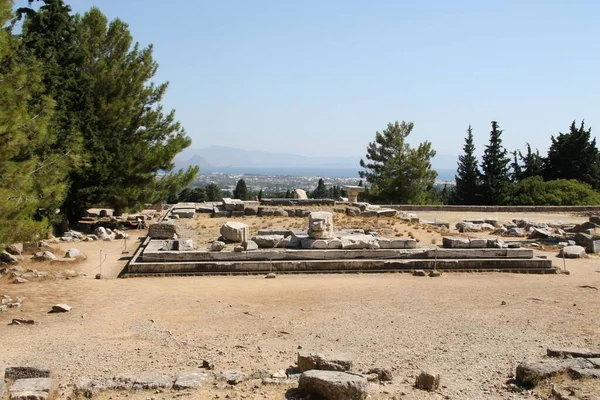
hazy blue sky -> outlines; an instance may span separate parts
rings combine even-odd
[[[429,139],[439,154],[459,154],[468,124],[473,125],[479,152],[488,139],[490,120],[497,120],[503,130],[507,149],[523,148],[527,140],[545,154],[552,134],[566,130],[573,119],[583,119],[600,130],[600,1],[539,0],[503,1],[291,1],[67,0],[77,13],[96,5],[111,19],[118,17],[128,23],[135,39],[144,45],[153,43],[159,67],[158,80],[171,82],[164,104],[174,109],[197,147],[220,145],[302,154],[363,156],[367,144],[390,120],[414,121],[413,143]]]

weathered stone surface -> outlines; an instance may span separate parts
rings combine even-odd
[[[247,216],[254,216],[258,214],[258,206],[246,206],[244,210],[244,214]]]
[[[49,393],[45,392],[35,391],[25,391],[21,392],[17,392],[11,393],[10,398],[10,400],[47,400],[49,397]]]
[[[414,276],[427,276],[426,272],[423,270],[415,270],[413,273]]]
[[[87,259],[87,256],[84,255],[82,251],[76,248],[71,248],[67,250],[64,256],[64,258],[85,259]]]
[[[525,235],[525,234],[522,228],[518,227],[509,228],[507,232],[503,234],[503,236],[510,237],[520,237]]]
[[[52,313],[57,313],[70,312],[72,309],[72,307],[66,304],[56,304],[58,305],[54,305],[51,310]]]
[[[174,250],[179,251],[192,251],[196,249],[193,239],[180,239],[175,241],[174,242]]]
[[[152,373],[145,373],[133,379],[133,390],[150,390],[162,388],[170,388],[174,380],[169,376]]]
[[[356,207],[348,206],[345,211],[346,215],[350,216],[351,217],[357,217],[361,215],[361,211],[359,207]]]
[[[397,215],[397,211],[393,209],[380,209],[382,210],[377,210],[377,216],[380,217],[394,217]]]
[[[274,248],[279,246],[280,242],[286,238],[282,235],[255,235],[252,239],[258,246],[260,248]]]
[[[327,241],[327,249],[341,249],[343,246],[342,240],[338,238],[334,238]]]
[[[178,375],[172,388],[176,390],[193,389],[201,388],[205,381],[209,379],[210,375],[205,373],[189,372],[185,372]]]
[[[110,390],[128,390],[132,388],[132,384],[130,379],[97,379],[79,378],[75,383],[75,394],[81,395],[87,398],[91,398],[98,393]]]
[[[318,355],[310,352],[302,351],[304,352],[298,352],[297,357],[297,367],[300,372],[303,372],[314,369],[317,369]]]
[[[308,234],[310,238],[315,239],[328,239],[333,237],[333,215],[331,212],[320,211],[316,212],[310,212],[309,217]]]
[[[415,387],[422,390],[431,391],[435,390],[439,387],[440,381],[440,375],[438,374],[427,373],[422,371],[417,377],[415,381]]]
[[[220,232],[224,240],[228,242],[237,243],[242,243],[248,240],[249,236],[249,226],[244,223],[232,221],[229,221],[221,226]]]
[[[277,217],[288,217],[289,215],[287,211],[281,208],[278,208],[274,210],[274,214],[273,215]]]
[[[7,246],[5,250],[10,254],[15,256],[19,256],[22,254],[23,250],[23,244],[21,243],[15,243],[8,246]]]
[[[317,369],[321,370],[338,371],[351,371],[353,363],[352,358],[347,355],[337,354],[319,354],[317,357]]]
[[[579,368],[584,369],[593,368],[593,364],[585,359],[581,358],[571,358],[573,359],[547,360],[532,362],[523,362],[518,365],[516,371],[516,381],[523,385],[532,387],[535,386],[544,379],[563,373],[568,372],[574,368]]]
[[[173,215],[177,215],[180,218],[188,218],[186,219],[194,218],[196,212],[196,208],[183,208],[181,209],[174,209],[172,212]]]
[[[308,199],[307,192],[301,189],[295,189],[293,193],[293,198],[296,199]]]
[[[45,251],[41,252],[37,252],[30,258],[34,261],[51,261],[56,260],[57,257],[51,252],[49,251]]]
[[[596,254],[600,253],[600,236],[596,236],[584,233],[577,233],[574,238],[576,244],[585,247],[588,253]]]
[[[248,376],[244,372],[232,370],[222,371],[222,372],[218,374],[216,378],[219,380],[225,381],[231,385],[236,385],[248,379]]]
[[[285,238],[280,242],[279,247],[288,248],[299,248],[301,247],[302,239],[296,235],[292,235]]]
[[[575,233],[582,232],[584,233],[591,229],[591,230],[595,230],[596,226],[597,227],[596,223],[588,221],[581,224],[576,225],[569,229],[569,232]]]
[[[589,222],[591,222],[599,226],[600,226],[600,215],[594,215],[589,217]]]
[[[456,236],[451,236],[447,237],[443,237],[443,247],[446,248],[469,248],[470,246],[470,240],[467,238],[460,237]]]
[[[259,247],[257,243],[252,240],[251,240],[243,243],[242,246],[244,247],[245,251],[254,251],[259,249]]]
[[[474,224],[470,222],[464,222],[464,221],[456,224],[455,226],[458,231],[462,233],[471,232],[478,232],[482,230],[482,226],[479,224]]]
[[[429,272],[429,276],[432,277],[439,277],[441,276],[441,272],[438,270],[432,270]]]
[[[559,256],[559,257],[570,258],[586,258],[587,256],[586,250],[584,247],[575,245],[576,246],[566,246],[560,249]]]
[[[224,198],[223,197],[222,202],[225,210],[228,211],[244,211],[245,206],[244,202],[238,199]]]
[[[494,239],[488,239],[487,242],[487,248],[503,248],[505,247],[505,243],[502,239],[496,238]]]
[[[319,239],[313,239],[310,248],[313,249],[327,249],[329,244],[328,241],[329,240]]]
[[[379,243],[377,239],[371,235],[347,235],[340,238],[342,242],[342,249],[380,249]]]
[[[487,246],[488,240],[485,238],[472,238],[468,241],[470,241],[469,247],[472,248],[487,248]]]
[[[33,378],[50,378],[50,370],[46,368],[38,366],[9,366],[5,368],[4,379],[7,380],[14,380]]]
[[[162,222],[164,223],[157,223],[150,225],[148,232],[148,236],[153,239],[171,239],[180,237],[181,233],[179,228],[176,224],[172,223],[168,223]]]
[[[23,379],[18,379],[10,386],[9,391],[11,394],[21,392],[44,392],[49,393],[51,388],[51,378],[25,378]]]
[[[226,247],[226,243],[225,243],[221,241],[213,241],[209,249],[210,251],[217,252],[221,251]]]
[[[577,358],[600,358],[600,351],[595,351],[585,348],[547,348],[547,356],[552,357],[557,357],[564,358],[568,357]],[[600,364],[598,367],[600,368]]]
[[[14,264],[18,263],[18,256],[13,255],[6,251],[4,251],[0,253],[0,263],[10,264]]]
[[[346,372],[330,371],[311,370],[303,373],[300,377],[298,388],[300,392],[322,396],[327,400],[363,400],[367,398],[368,394],[368,384],[367,379],[361,376],[347,373]]]
[[[265,277],[265,279],[274,279],[278,276],[275,273],[272,272],[268,273]]]
[[[549,237],[553,234],[550,231],[544,228],[539,228],[533,227],[531,231],[528,236],[529,239],[544,239]]]
[[[373,368],[366,373],[369,374],[373,374],[377,375],[377,379],[380,381],[385,381],[390,382],[393,380],[393,376],[392,371],[386,368]]]

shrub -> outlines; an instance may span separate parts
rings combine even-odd
[[[593,190],[591,186],[585,183],[575,180],[560,179],[546,182],[539,175],[522,180],[512,186],[511,205],[551,205],[555,206],[576,205],[596,205],[600,204],[600,192]]]

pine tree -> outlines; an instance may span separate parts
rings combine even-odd
[[[118,19],[108,23],[106,17],[95,7],[82,17],[71,15],[69,7],[61,0],[43,0],[44,5],[37,11],[29,8],[20,9],[20,15],[24,16],[22,53],[39,57],[44,66],[46,91],[56,99],[56,112],[50,127],[58,139],[52,151],[68,155],[71,162],[69,193],[61,209],[75,222],[93,204],[112,206],[118,212],[139,207],[143,203],[156,201],[178,191],[189,184],[197,173],[197,168],[174,172],[173,156],[192,143],[176,119],[173,111],[165,114],[160,103],[168,85],[153,82],[158,66],[152,57],[152,46],[142,48],[134,43],[127,25]]]
[[[263,189],[261,188],[258,194],[258,200],[261,201],[262,201],[263,195]]]
[[[360,165],[364,170],[359,172],[360,177],[366,179],[372,185],[369,195],[373,200],[406,204],[423,204],[429,202],[435,195],[433,187],[438,173],[431,168],[431,159],[437,154],[432,148],[431,143],[427,141],[422,143],[416,148],[411,148],[406,140],[414,128],[414,124],[405,122],[400,123],[396,121],[394,124],[389,123],[383,132],[376,132],[375,141],[368,144],[366,157],[368,161],[361,160]]]
[[[489,143],[486,147],[483,157],[481,166],[482,174],[481,180],[482,200],[484,204],[497,205],[506,203],[509,199],[510,193],[509,165],[510,161],[507,151],[502,145],[501,135],[503,131],[499,129],[499,127],[496,121],[492,121],[492,128]]]
[[[512,182],[518,182],[522,180],[523,178],[523,170],[520,164],[519,159],[522,158],[521,152],[516,150],[511,153],[512,157],[512,161],[510,165],[511,174],[510,172],[511,183]]]
[[[459,156],[457,174],[455,178],[456,185],[452,194],[452,200],[453,204],[472,205],[480,204],[480,174],[477,159],[475,155],[475,147],[473,137],[472,128],[470,125],[467,130],[467,135],[463,149],[463,154]]]
[[[0,27],[0,54],[0,129],[0,138],[2,153],[0,160],[0,246],[19,240],[32,240],[48,231],[47,217],[54,215],[54,211],[64,195],[66,188],[60,166],[61,158],[42,151],[55,143],[55,137],[49,133],[48,126],[53,110],[53,102],[43,92],[42,66],[33,57],[19,53],[19,38],[10,31],[6,26],[12,15],[11,11],[12,1],[0,0]]]
[[[248,189],[244,179],[240,179],[237,183],[233,195],[235,199],[246,200],[248,200]]]
[[[566,179],[575,179],[589,184],[597,190],[600,190],[600,155],[596,145],[596,139],[591,139],[591,128],[586,129],[583,120],[578,128],[574,120],[570,127],[570,132],[565,134],[561,133],[556,137],[552,136],[552,143],[548,151],[547,157],[544,161],[543,172],[545,180]]]

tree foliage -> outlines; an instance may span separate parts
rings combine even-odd
[[[414,128],[414,124],[410,122],[397,122],[388,124],[386,129],[381,132],[376,132],[375,141],[369,143],[367,147],[366,162],[361,158],[360,165],[364,170],[359,172],[361,178],[365,178],[371,185],[369,195],[372,200],[383,202],[391,202],[405,204],[425,204],[433,197],[433,186],[438,173],[431,168],[431,160],[436,154],[429,141],[422,142],[417,148],[411,148],[406,140]]]
[[[43,0],[43,4],[37,12],[30,8],[20,9],[20,15],[24,16],[22,53],[38,57],[44,66],[45,94],[55,99],[57,109],[49,129],[58,136],[56,151],[78,157],[72,159],[69,191],[62,208],[68,215],[70,220],[77,220],[92,204],[103,204],[114,208],[117,212],[139,207],[144,203],[158,201],[170,193],[176,193],[192,181],[197,172],[195,167],[186,171],[170,172],[174,167],[172,160],[177,153],[192,143],[175,119],[174,111],[164,112],[161,102],[167,88],[167,83],[157,84],[153,82],[158,66],[152,57],[153,47],[141,48],[133,39],[126,24],[117,19],[109,23],[107,19],[96,7],[82,16],[73,16],[62,0]]]
[[[481,183],[482,203],[494,205],[505,204],[508,200],[510,187],[509,170],[509,165],[510,161],[507,150],[503,147],[501,138],[502,130],[500,130],[496,121],[492,121],[492,128],[490,135],[489,143],[486,147],[482,160],[481,168],[482,172],[481,179]]]
[[[459,156],[457,173],[455,177],[456,185],[452,193],[451,200],[453,204],[472,205],[480,204],[480,173],[477,158],[475,154],[475,148],[472,130],[470,125],[467,130],[467,135],[463,149],[463,154]]]
[[[237,183],[233,195],[235,199],[246,200],[250,199],[249,198],[249,192],[246,183],[244,179],[240,179]]]
[[[212,202],[218,201],[222,200],[223,197],[222,192],[218,185],[211,183],[212,184],[208,184],[205,188],[206,193],[207,201]]]
[[[566,179],[575,179],[589,184],[597,190],[600,190],[600,155],[596,145],[596,139],[591,139],[591,128],[586,129],[583,120],[578,128],[574,120],[571,125],[568,133],[559,133],[558,137],[551,136],[552,142],[543,166],[543,172],[545,180]]]
[[[515,205],[551,205],[555,206],[578,205],[596,205],[600,204],[600,193],[596,191],[588,184],[575,180],[569,180],[561,179],[549,181],[543,181],[542,176],[532,176],[525,179],[513,185],[512,190],[510,204]]]
[[[319,178],[318,184],[314,191],[312,193],[311,198],[316,199],[324,199],[328,197],[328,190],[326,186],[323,178]]]
[[[2,152],[0,159],[0,244],[6,244],[13,241],[27,239],[43,234],[48,228],[48,217],[52,217],[56,208],[62,200],[66,187],[59,163],[63,160],[55,154],[39,150],[55,145],[56,137],[47,129],[52,116],[54,102],[43,93],[42,65],[33,58],[20,53],[18,37],[8,28],[0,28],[0,145]],[[11,9],[12,3],[7,0],[0,0],[0,26],[5,27],[12,16]]]

